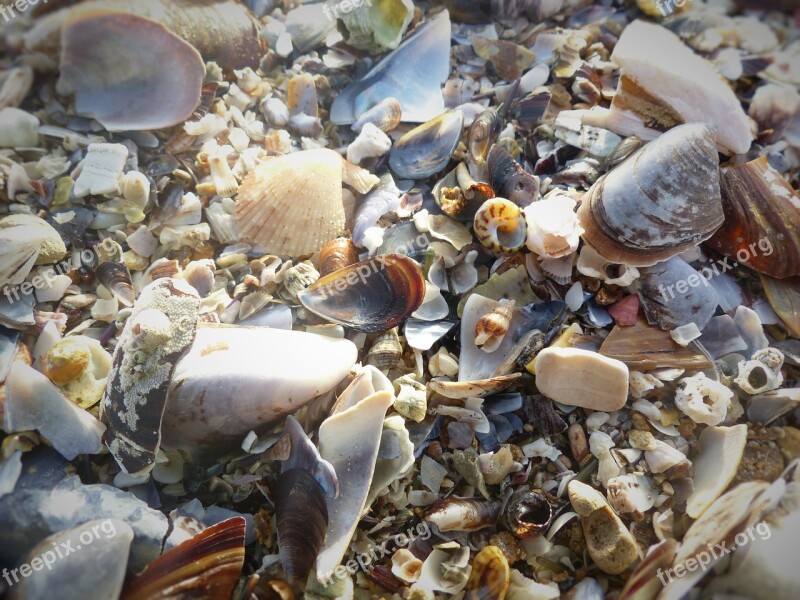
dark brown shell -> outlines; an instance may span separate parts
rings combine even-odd
[[[425,291],[425,283],[420,266],[410,258],[399,254],[390,254],[365,260],[329,274],[298,294],[298,299],[306,309],[329,321],[363,332],[384,332],[402,323],[421,305]]]
[[[506,198],[521,207],[525,207],[537,199],[539,194],[539,179],[529,173],[516,161],[510,155],[502,146],[496,145],[489,151],[487,164],[489,172],[491,186],[498,196]]]
[[[757,271],[779,279],[800,275],[800,196],[780,173],[768,164],[765,156],[743,165],[723,169],[721,177],[722,200],[725,217],[724,223],[707,243],[713,249]]]
[[[244,547],[246,523],[244,517],[235,517],[212,526],[165,553],[149,564],[142,574],[132,580],[123,591],[121,600],[162,599],[180,600],[188,597],[197,600],[215,600],[221,598],[230,598],[244,564],[245,552]]]
[[[328,514],[323,489],[310,473],[304,469],[291,469],[280,475],[275,496],[276,519],[279,553],[286,577],[292,583],[305,581],[323,544],[328,523]]]
[[[503,515],[506,526],[514,535],[521,539],[531,539],[539,536],[546,532],[552,522],[553,516],[552,507],[545,497],[538,493],[522,489],[514,493],[507,505]]]
[[[99,265],[95,271],[95,275],[98,281],[109,290],[120,303],[128,307],[133,306],[135,299],[135,295],[129,270],[124,264],[111,262],[107,262]]]

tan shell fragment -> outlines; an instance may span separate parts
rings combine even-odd
[[[342,189],[343,180],[362,194],[378,183],[378,179],[366,171],[348,163],[337,153],[328,149],[315,149],[298,152],[267,160],[257,167],[242,183],[237,196],[236,217],[243,239],[263,246],[267,252],[281,256],[305,256],[320,250],[325,243],[341,235],[345,229],[345,212]]]
[[[606,573],[614,575],[624,572],[639,558],[639,550],[635,539],[599,492],[593,488],[576,480],[572,480],[567,487],[572,508],[581,516],[581,522],[589,554],[597,567]]]
[[[730,427],[707,427],[698,438],[703,449],[695,459],[694,491],[687,501],[686,514],[696,520],[720,496],[735,476],[742,457],[747,439],[747,427],[744,423]]]
[[[543,350],[538,354],[536,361],[536,383],[540,392],[559,403],[606,412],[618,410],[625,405],[628,395],[629,370],[625,364],[615,359],[609,358],[595,352],[574,348],[561,348],[551,347]]]

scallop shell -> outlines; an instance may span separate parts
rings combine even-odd
[[[324,493],[322,487],[309,472],[303,469],[295,468],[282,473],[279,477],[275,494],[275,512],[279,552],[286,576],[290,583],[297,583],[305,580],[322,546],[328,524],[328,512]]]
[[[401,137],[394,145],[389,155],[389,166],[397,176],[406,179],[423,179],[441,171],[446,167],[460,139],[464,120],[464,115],[460,110],[448,111],[413,129]]]
[[[780,279],[800,275],[800,196],[783,176],[768,163],[766,157],[761,157],[746,164],[723,169],[721,176],[722,202],[725,216],[724,222],[707,243],[711,248],[747,266],[767,275]]]
[[[427,288],[419,265],[408,257],[398,254],[391,254],[372,258],[352,265],[323,277],[298,295],[298,299],[308,310],[329,321],[365,332],[383,332],[397,326],[421,306]]]
[[[503,198],[495,198],[485,201],[475,214],[474,223],[474,232],[479,241],[487,248],[493,252],[500,253],[514,253],[524,246],[527,238],[528,224],[525,216],[518,205]]]
[[[475,325],[475,345],[481,348],[485,352],[492,352],[498,348],[510,326],[515,304],[514,300],[508,300],[502,299],[497,307],[490,312],[482,316]]]
[[[674,128],[640,149],[609,173],[598,180],[589,191],[578,212],[584,232],[583,237],[599,254],[610,261],[635,266],[650,266],[694,247],[711,236],[724,220],[720,194],[718,160],[714,134],[706,125],[689,124]]]
[[[312,254],[320,249],[327,242],[341,235],[345,228],[345,213],[342,190],[343,178],[354,185],[360,193],[365,193],[379,181],[367,172],[344,161],[338,153],[327,149],[316,149],[297,152],[265,161],[250,174],[241,185],[237,196],[236,217],[243,238],[264,247],[267,252],[282,256],[300,256]]]

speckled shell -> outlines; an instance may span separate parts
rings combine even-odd
[[[486,352],[491,352],[499,346],[510,326],[515,304],[513,300],[500,299],[500,304],[490,312],[480,318],[475,327],[475,344]]]
[[[504,600],[510,581],[510,570],[508,561],[499,546],[490,545],[483,548],[474,558],[472,562],[472,571],[465,588],[466,600]]]
[[[483,246],[496,253],[512,253],[518,251],[525,244],[527,237],[527,222],[522,210],[515,204],[504,198],[493,198],[485,202],[475,214],[474,223],[474,233]]]
[[[611,261],[636,266],[650,266],[694,247],[711,236],[724,220],[720,192],[718,158],[714,133],[707,126],[700,124],[687,124],[672,129],[636,152],[608,174],[598,180],[589,191],[578,212],[584,232],[583,237],[599,254]]]

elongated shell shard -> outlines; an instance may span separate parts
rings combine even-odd
[[[660,131],[684,123],[705,123],[715,128],[717,133],[717,146],[721,152],[728,154],[742,154],[747,152],[753,139],[752,126],[738,99],[711,63],[693,52],[673,33],[664,27],[637,20],[626,27],[610,59],[623,68],[617,92],[612,103],[613,130],[626,135],[642,135],[650,132],[650,139]]]
[[[637,151],[592,186],[578,211],[584,238],[599,254],[610,261],[635,266],[650,266],[694,247],[711,236],[722,223],[724,218],[720,194],[718,159],[713,132],[703,124],[690,124],[674,128]]]
[[[274,422],[289,413],[293,413],[313,398],[330,390],[345,377],[357,359],[357,348],[348,340],[330,338],[310,333],[258,327],[204,325],[198,328],[195,341],[190,350],[177,364],[169,391],[169,399],[164,417],[164,443],[167,447],[196,451],[201,454],[235,444],[251,430]]]
[[[744,451],[747,438],[747,426],[742,424],[729,427],[708,427],[701,433],[699,440],[702,450],[695,460],[694,491],[687,501],[686,514],[695,519],[704,513],[724,491],[735,476]]]
[[[102,405],[102,419],[107,428],[103,440],[125,473],[144,474],[152,470],[161,438],[161,423],[172,373],[182,353],[190,347],[195,335],[200,300],[196,291],[183,281],[175,279],[158,279],[143,289],[124,328],[113,356],[113,363]]]
[[[541,351],[536,357],[536,383],[541,393],[559,403],[607,412],[617,410],[626,404],[628,393],[628,380],[629,374],[627,366],[623,363],[594,352],[573,348],[562,348],[550,347]]]

